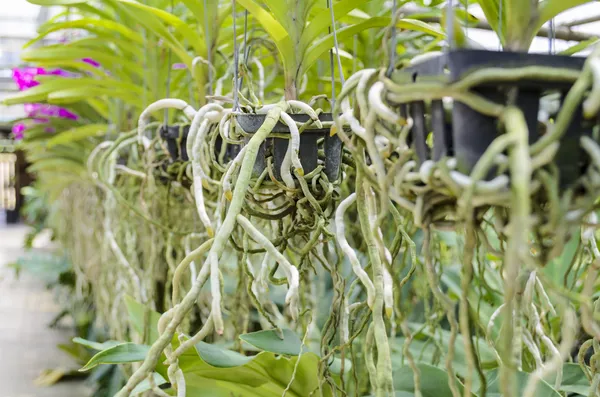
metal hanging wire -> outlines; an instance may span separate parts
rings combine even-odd
[[[397,44],[396,25],[397,1],[393,0],[392,5],[391,11],[392,15],[391,22],[392,20],[392,25],[390,29],[390,39],[389,37],[390,44],[388,57],[389,59],[389,64],[386,73],[388,77],[391,75],[395,67],[396,61],[396,48]]]
[[[464,5],[465,11],[464,20],[465,32],[465,36],[467,39],[468,41],[469,35],[469,9],[468,11],[469,5],[469,0],[465,0]]]
[[[246,9],[244,12],[244,24],[243,45],[243,54],[244,52],[243,61],[244,66],[247,66],[248,59],[249,53],[249,48],[247,44],[248,26],[248,12]],[[243,85],[244,79],[244,75],[242,75],[240,79],[239,86],[240,90]]]
[[[204,32],[206,44],[207,52],[208,72],[208,76],[209,84],[208,91],[209,95],[213,95],[213,77],[214,79],[212,68],[213,63],[212,60],[212,44],[210,32],[210,28],[208,22],[208,13],[207,0],[203,0],[204,10]]]
[[[335,15],[334,8],[332,4],[332,0],[328,0],[327,3],[330,11],[331,25],[332,32],[333,30],[334,45],[336,52],[337,63],[340,80],[342,85],[345,83],[345,79],[341,62],[341,58],[339,53],[339,49],[335,19]]]
[[[454,11],[453,0],[448,0],[447,4],[446,17],[446,27],[447,45],[446,50],[450,50],[454,49],[455,45],[454,18]]]
[[[499,0],[498,22],[498,40],[499,38],[498,50],[501,51],[503,50],[502,40],[503,28],[503,0]]]
[[[555,21],[553,17],[549,22],[549,26],[548,45],[548,53],[552,55],[555,54],[556,48],[556,40]]]
[[[172,52],[171,47],[168,48],[167,63],[167,71],[166,88],[165,93],[166,91],[166,98],[170,97],[171,72],[172,66]],[[163,124],[166,131],[168,126],[168,122],[169,112],[168,108],[164,108],[164,119]],[[172,13],[174,8],[173,0],[170,0],[170,7],[169,12]]]
[[[236,0],[232,0],[232,7],[233,29],[234,55],[234,72],[233,95],[233,102],[234,100],[233,109],[234,112],[239,110],[239,97],[238,93],[239,73],[239,58],[237,42],[236,16]]]
[[[345,82],[339,49],[335,19],[334,8],[333,10],[332,0],[327,0],[327,8],[329,9],[331,21],[331,25],[329,29],[329,34],[333,33],[335,53],[336,54],[338,70],[340,81],[343,87]],[[335,106],[336,95],[335,86],[335,72],[334,61],[333,48],[330,51],[330,59],[331,81],[332,88],[331,99],[331,109]]]

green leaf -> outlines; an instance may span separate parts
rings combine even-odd
[[[504,34],[498,34],[500,30],[499,27],[499,22],[500,22],[500,26],[504,26],[505,22],[504,15],[501,22],[499,19],[499,1],[505,1],[503,0],[475,0],[480,6],[484,14],[486,20],[499,37],[501,42],[504,43]],[[503,27],[501,33],[503,33],[506,31]]]
[[[159,336],[158,331],[158,322],[160,318],[160,314],[137,302],[135,299],[128,295],[125,295],[125,302],[130,320],[130,324],[139,335],[143,335],[145,334],[148,336],[147,343],[152,343],[157,340]],[[145,322],[146,318],[148,322]],[[146,332],[144,332],[146,326]]]
[[[288,7],[284,1],[278,0],[263,0],[264,4],[269,8],[271,12],[274,16],[276,20],[281,22],[285,21],[289,18],[288,15]]]
[[[117,34],[135,43],[143,44],[144,40],[142,35],[126,26],[120,23],[111,20],[94,18],[82,18],[77,20],[55,22],[55,23],[43,25],[39,32],[39,35],[34,42],[53,32],[65,29],[85,29],[104,36],[113,40]],[[28,42],[26,47],[32,44],[32,42]]]
[[[267,32],[272,37],[275,42],[281,42],[289,37],[289,36],[285,28],[271,15],[254,0],[238,0],[237,2],[243,7],[248,10]]]
[[[206,52],[206,48],[203,37],[199,36],[197,32],[176,16],[166,11],[140,3],[134,0],[118,0],[123,4],[140,9],[156,16],[163,23],[174,28],[194,49],[200,56],[205,56]]]
[[[72,88],[59,90],[49,93],[46,100],[52,104],[71,104],[83,101],[91,97],[95,97],[108,96],[121,99],[134,106],[141,106],[142,98],[134,93],[126,90],[113,89],[105,87],[92,87],[80,86]]]
[[[421,385],[420,389],[423,397],[453,397],[452,393],[448,383],[448,373],[443,370],[433,366],[425,364],[416,364],[420,372]],[[396,391],[414,393],[415,391],[413,372],[409,365],[401,368],[393,373],[394,381],[394,388]],[[457,378],[456,381],[457,386],[462,396],[463,386]]]
[[[202,359],[208,364],[214,367],[223,368],[230,368],[244,365],[253,359],[253,357],[248,357],[236,352],[203,342],[200,342],[195,345],[196,350]]]
[[[589,0],[545,0],[540,2],[538,7],[539,11],[539,16],[534,34],[547,22],[561,13],[570,9],[590,2]]]
[[[302,346],[302,342],[294,332],[288,329],[282,329],[283,339],[279,335],[276,330],[267,330],[244,334],[240,335],[240,339],[258,348],[268,352],[295,356],[300,354]]]
[[[143,73],[143,68],[135,62],[107,53],[107,52],[75,47],[67,45],[61,45],[59,46],[50,46],[28,51],[22,53],[22,60],[29,62],[37,62],[63,60],[71,61],[86,58],[92,58],[104,65],[105,68],[109,68],[116,73],[117,67],[133,74],[141,76]],[[124,74],[118,73],[122,76]]]
[[[590,38],[592,39],[585,40],[574,45],[560,52],[559,51],[559,55],[564,55],[569,56],[585,50],[588,48],[593,46],[599,42],[600,42],[600,38]]]
[[[144,345],[140,345],[133,343],[123,343],[102,351],[93,356],[90,360],[80,371],[83,372],[87,371],[101,364],[117,364],[137,362],[143,361],[147,355],[150,349],[150,346]]]
[[[83,139],[90,137],[102,135],[106,133],[108,126],[105,124],[90,124],[70,129],[53,136],[48,142],[48,148],[52,148],[54,146]]]
[[[299,75],[303,75],[320,57],[334,46],[334,39],[333,34],[330,34],[314,42],[306,51],[301,67]],[[367,29],[379,27],[380,28],[387,26],[390,22],[390,18],[382,17],[373,17],[361,23],[344,27],[337,31],[337,35],[338,41],[342,41],[353,36],[358,33]]]
[[[287,76],[296,75],[297,61],[295,55],[295,47],[291,40],[289,35],[285,28],[266,10],[253,0],[238,0],[238,4],[248,10],[267,32],[271,37],[275,43],[281,55],[284,67],[285,73]]]
[[[580,233],[574,233],[562,249],[560,256],[553,258],[543,269],[544,274],[550,278],[555,285],[563,285],[566,282],[569,286],[576,275],[576,272],[572,271],[565,281],[565,277],[570,267],[577,254],[581,239]]]
[[[427,329],[417,333],[417,330],[421,328],[421,324],[410,324],[410,327],[414,334],[414,338],[409,347],[415,361],[421,363],[431,365],[437,360],[439,367],[444,365],[446,358],[446,352],[441,352],[441,357],[435,343],[431,343],[434,339],[438,339],[440,344],[445,347],[449,346],[450,337],[451,333],[446,330],[437,330],[435,335],[428,334]],[[457,338],[454,345],[455,349],[453,361],[453,366],[454,370],[461,378],[465,378],[468,374],[468,369],[466,349],[462,338]],[[473,342],[478,352],[480,360],[484,368],[491,369],[498,365],[493,352],[484,339],[473,337]],[[398,368],[407,364],[406,358],[403,353],[405,338],[400,337],[395,339],[392,348],[392,360],[393,368]],[[474,372],[473,376],[477,376]]]
[[[61,6],[83,3],[84,3],[88,0],[27,0],[27,2],[35,5],[46,6],[56,6],[63,5]]]
[[[145,379],[136,386],[130,394],[130,397],[136,396],[152,389],[149,379]],[[157,386],[160,386],[167,383],[167,382],[160,374],[155,372],[153,375],[154,384]]]
[[[192,68],[192,62],[193,58],[189,55],[186,49],[182,44],[169,30],[165,24],[165,20],[158,17],[154,14],[154,8],[129,1],[115,0],[104,0],[109,4],[125,13],[127,17],[145,27],[155,35],[163,40],[165,44],[169,46],[172,50],[186,66],[190,69]],[[194,43],[194,45],[202,45],[201,41],[200,43]],[[160,15],[164,18],[164,14]]]
[[[327,30],[331,25],[330,11],[327,9],[323,9],[315,15],[305,29],[300,40],[300,48],[304,49],[309,47],[309,45],[315,41],[319,35]],[[335,17],[338,21],[353,10],[369,2],[364,0],[342,0],[334,4],[333,8]],[[366,20],[369,17],[368,14]]]
[[[574,393],[588,397],[591,385],[580,366],[578,364],[570,363],[564,363],[563,368],[562,380],[559,391],[567,393]],[[556,377],[556,373],[554,375],[545,379],[546,382],[550,385],[554,385]]]
[[[502,397],[500,386],[500,382],[499,369],[495,369],[486,373],[486,378],[488,379],[487,392],[486,397]],[[533,397],[560,397],[560,394],[545,381],[540,379]],[[517,395],[522,395],[529,379],[529,374],[522,372],[516,372],[517,390]]]
[[[75,337],[72,341],[80,345],[90,348],[94,350],[103,351],[118,345],[122,344],[123,342],[116,341],[112,340],[101,343],[96,342],[87,340],[79,337]]]

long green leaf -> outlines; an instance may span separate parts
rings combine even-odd
[[[334,46],[334,38],[332,33],[312,44],[306,51],[300,70],[299,76],[302,76],[320,57]],[[390,18],[382,17],[373,17],[368,20],[358,24],[345,27],[336,32],[339,41],[347,39],[364,30],[372,28],[381,28],[386,26],[390,23]]]
[[[28,51],[22,53],[22,59],[29,62],[40,62],[47,61],[68,60],[66,61],[79,60],[85,58],[92,58],[101,63],[103,67],[115,72],[115,74],[124,75],[118,71],[122,69],[128,72],[141,76],[142,72],[141,66],[132,61],[105,52],[92,50],[84,48],[81,48],[65,45],[59,46],[51,46]]]
[[[203,37],[200,36],[197,32],[176,16],[163,10],[140,3],[134,0],[117,0],[124,4],[134,7],[152,14],[160,19],[164,23],[169,26],[172,26],[195,50],[200,56],[205,56],[206,52],[206,48]]]
[[[122,342],[114,341],[108,341],[101,343],[87,340],[82,338],[76,337],[77,338],[73,338],[73,342],[80,345],[90,348],[94,350],[101,351],[111,348],[118,345],[122,344]]]
[[[433,366],[421,363],[417,365],[422,380],[420,389],[422,397],[452,397],[453,395],[448,383],[448,372]],[[405,366],[394,372],[394,390],[412,393],[416,392],[415,391],[414,379],[412,370],[409,366]],[[462,396],[463,386],[458,379],[455,379],[458,388]]]
[[[84,3],[88,0],[27,0],[27,2],[28,2],[35,5],[46,6],[60,6],[71,5],[80,3]]]
[[[145,379],[145,380],[141,382],[134,388],[130,394],[130,397],[136,396],[140,394],[151,390],[152,388],[151,384],[149,379]],[[153,375],[153,382],[155,386],[160,386],[167,383],[167,382],[160,374],[155,372]]]
[[[199,342],[195,347],[201,358],[208,364],[214,367],[225,368],[237,367],[245,364],[252,360],[252,357],[248,357],[236,352],[222,348],[213,344],[209,344],[204,342]]]
[[[303,49],[308,48],[317,38],[321,34],[331,27],[331,19],[329,10],[323,9],[322,11],[316,14],[302,34],[300,44],[300,48]],[[333,10],[336,20],[339,20],[353,10],[369,2],[364,0],[343,0],[334,4]]]
[[[139,335],[145,335],[145,326],[147,325],[147,329],[148,337],[147,342],[152,343],[157,340],[159,336],[157,326],[160,318],[160,314],[139,303],[133,298],[127,295],[125,298],[125,302],[129,316],[130,324]],[[145,321],[147,318],[147,323]]]
[[[486,396],[489,397],[502,397],[500,382],[501,382],[498,369],[494,369],[485,374],[488,381],[488,386]],[[551,386],[545,380],[540,380],[533,396],[536,397],[559,397],[562,395]],[[517,395],[523,395],[524,390],[531,375],[525,372],[517,371],[516,374],[516,383]]]
[[[164,25],[165,22],[159,18],[152,12],[142,7],[138,7],[130,2],[126,5],[124,1],[118,0],[104,0],[109,4],[123,12],[128,18],[137,22],[148,29],[152,33],[163,40],[173,51],[186,66],[191,69],[193,59],[188,53],[186,49],[181,43]]]
[[[294,355],[299,355],[302,347],[302,342],[294,332],[288,329],[282,329],[283,338],[282,339],[276,330],[266,330],[239,335],[240,339],[262,350],[278,354]]]
[[[251,13],[277,44],[278,48],[285,43],[289,41],[289,35],[283,26],[271,15],[254,0],[238,0],[237,2]]]
[[[90,360],[84,367],[79,370],[82,372],[86,372],[101,364],[116,364],[129,363],[143,361],[150,350],[150,346],[140,345],[133,343],[123,343],[102,351],[93,356]]]
[[[99,136],[106,133],[108,126],[105,124],[90,124],[79,127],[74,128],[57,134],[52,137],[48,142],[48,148],[52,148],[54,146],[66,143],[81,140],[90,137]]]
[[[504,36],[505,30],[504,28],[500,31],[499,27],[504,27],[504,15],[499,22],[499,5],[498,1],[504,1],[502,0],[475,0],[480,6],[484,14],[486,20],[492,28],[498,35],[502,44],[504,41]]]
[[[271,12],[274,16],[277,21],[284,22],[289,19],[289,12],[288,7],[285,1],[279,0],[263,0],[263,3],[269,8]]]
[[[92,18],[84,18],[68,21],[57,22],[49,25],[45,25],[40,29],[38,38],[42,38],[51,33],[65,29],[83,29],[87,30],[97,28],[99,28],[106,32],[110,32],[121,35],[125,38],[139,44],[143,44],[143,37],[139,33],[120,23],[111,20]]]
[[[539,15],[535,31],[535,33],[547,22],[561,13],[577,6],[591,2],[588,0],[546,0],[541,2],[538,7],[539,11]]]
[[[569,56],[585,50],[590,47],[593,46],[599,42],[600,42],[600,38],[592,38],[578,43],[560,52],[559,51],[559,55],[565,55]]]

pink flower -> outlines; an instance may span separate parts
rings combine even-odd
[[[16,141],[17,140],[22,140],[24,137],[24,132],[27,126],[23,123],[18,123],[12,126],[12,133]]]
[[[98,62],[90,58],[83,58],[82,61],[95,67],[99,67],[101,65]]]
[[[17,68],[13,69],[13,79],[17,84],[21,91],[34,87],[41,84],[34,78],[39,75],[53,75],[63,77],[76,77],[76,75],[61,69],[47,70],[43,68],[33,67],[27,67],[23,68]],[[64,118],[73,120],[77,120],[79,116],[64,108],[46,104],[25,104],[24,106],[27,116],[33,118],[37,118],[36,122],[49,122],[48,117],[53,117]],[[90,62],[95,62],[90,59],[87,60]],[[43,119],[38,116],[45,116]],[[22,136],[22,129],[20,133]]]
[[[42,68],[25,67],[27,68],[17,68],[13,69],[13,79],[17,84],[20,90],[24,90],[38,85],[40,83],[34,80],[37,75],[41,75],[45,74],[45,70]]]

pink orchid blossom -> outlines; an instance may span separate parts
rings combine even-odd
[[[12,126],[12,133],[14,137],[15,140],[22,140],[24,136],[24,132],[27,126],[23,123],[18,123]]]
[[[60,69],[55,69],[49,70],[39,67],[26,67],[22,68],[17,68],[13,69],[13,79],[17,85],[20,91],[23,91],[36,86],[41,83],[35,79],[37,76],[48,75],[58,76],[68,78],[78,77],[76,74]],[[50,122],[50,117],[62,118],[64,119],[77,120],[78,116],[67,109],[57,106],[45,104],[33,103],[35,104],[25,104],[24,108],[26,115],[36,123],[46,123]],[[23,123],[18,123],[13,126],[12,132],[15,139],[20,140],[24,138],[24,133],[28,126]],[[100,67],[99,63],[90,58],[84,58],[82,61],[95,67]],[[55,132],[54,128],[49,125],[46,129],[47,132]]]

